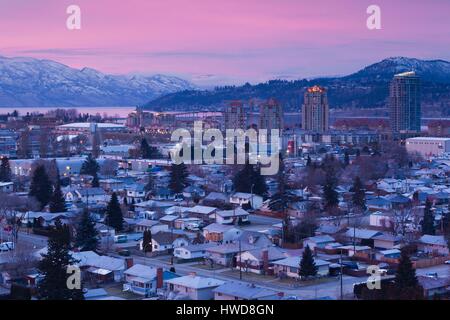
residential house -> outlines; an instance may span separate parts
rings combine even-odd
[[[157,232],[164,231],[169,231],[169,227],[167,224],[163,224],[159,222],[154,220],[144,219],[138,219],[140,220],[135,220],[134,229],[135,232],[143,233],[143,232],[148,230],[152,232],[152,234],[159,233]]]
[[[13,192],[14,184],[13,182],[0,182],[0,193],[9,193]]]
[[[169,252],[176,248],[189,245],[189,242],[186,236],[169,232],[162,231],[152,235],[152,244],[153,252]]]
[[[136,184],[138,183],[131,185],[126,187],[126,194],[127,202],[130,204],[135,204],[140,203],[144,201],[146,196],[145,187],[143,184]]]
[[[123,286],[124,291],[130,291],[136,294],[146,296],[151,296],[156,295],[158,289],[163,289],[166,280],[173,279],[179,276],[172,272],[167,271],[163,271],[163,269],[139,264],[135,264],[124,272],[125,278],[125,282]]]
[[[242,207],[242,206],[249,203],[252,209],[256,210],[261,208],[263,204],[263,199],[261,196],[249,193],[236,192],[230,196],[230,198],[229,202],[233,204],[236,204]]]
[[[216,223],[213,223],[203,228],[203,235],[207,241],[218,242],[225,242],[233,241],[241,235],[242,231],[234,226],[224,225]]]
[[[274,274],[281,278],[286,277],[295,279],[300,277],[299,274],[299,269],[301,257],[289,257],[284,259],[273,262],[274,270]],[[315,263],[318,268],[318,275],[325,276],[329,274],[329,268],[330,262],[318,259],[315,259]]]
[[[422,251],[426,253],[437,255],[448,255],[449,251],[446,240],[445,240],[444,236],[423,235],[418,241],[417,243],[418,247],[418,250]]]
[[[384,211],[377,211],[372,213],[371,212],[369,219],[369,225],[372,227],[381,228],[385,230],[391,230],[394,228],[395,224],[395,218],[392,212]]]
[[[237,262],[236,261],[236,255],[242,252],[259,248],[251,244],[245,243],[234,242],[232,243],[220,244],[207,248],[205,257],[210,260],[215,264],[220,265],[227,267],[235,267]]]
[[[304,247],[309,246],[310,249],[314,251],[317,247],[322,248],[326,247],[327,244],[334,243],[336,240],[332,237],[328,235],[323,235],[321,236],[316,236],[307,238],[303,240],[303,245]]]
[[[225,282],[217,279],[197,276],[196,274],[192,274],[186,276],[170,279],[165,282],[168,284],[168,290],[180,298],[195,300],[212,300],[214,297],[214,289],[224,284]]]
[[[230,225],[246,223],[249,222],[249,213],[240,207],[237,208],[232,210],[230,210],[216,211],[216,212],[210,215],[210,219],[215,222],[221,224],[226,224]]]
[[[281,299],[284,295],[283,293],[268,289],[263,288],[253,284],[238,282],[230,281],[225,283],[213,290],[215,300],[277,300]]]
[[[353,243],[354,242],[363,246],[368,246],[373,247],[374,245],[374,238],[382,234],[382,232],[375,230],[367,229],[353,228],[349,228],[345,234],[345,237],[349,243]]]
[[[136,213],[142,213],[140,212],[150,211],[155,212],[158,214],[163,215],[166,209],[167,209],[173,206],[174,204],[173,202],[161,201],[153,200],[150,200],[146,201],[135,204],[135,209]]]
[[[105,203],[109,202],[110,198],[110,196],[101,188],[85,188],[83,189],[79,189],[75,190],[75,198],[74,196],[75,201],[80,201],[86,204]]]
[[[179,247],[174,249],[174,256],[178,259],[182,261],[201,260],[205,258],[206,254],[206,249],[216,245],[213,243],[204,243],[202,244],[194,244],[186,246]]]
[[[437,297],[442,296],[447,296],[450,292],[450,276],[442,277],[417,276],[419,283],[423,288],[425,298],[430,299],[434,299],[437,295]]]
[[[286,258],[287,254],[277,247],[268,247],[264,248],[258,248],[245,251],[236,254],[236,269],[240,268],[245,272],[250,272],[260,274],[273,274],[273,262],[279,260]]]
[[[81,252],[75,252],[71,253],[73,258],[79,262],[75,263],[84,271],[84,278],[88,280],[93,280],[103,282],[108,282],[112,281],[119,282],[123,280],[124,272],[126,268],[126,260],[111,257],[107,256],[101,256],[92,251],[85,251]]]
[[[402,240],[402,236],[396,236],[392,234],[387,233],[383,233],[383,234],[373,237],[374,244],[374,248],[377,249],[383,250],[397,248],[399,247]]]
[[[197,205],[192,208],[191,208],[187,211],[190,217],[193,217],[202,219],[202,221],[206,222],[210,222],[210,216],[217,211],[217,208],[213,207],[209,207],[200,205]]]
[[[214,206],[223,205],[229,202],[229,198],[225,193],[215,192],[211,192],[202,200],[202,204],[206,206]]]
[[[386,211],[391,209],[392,208],[391,203],[389,200],[383,197],[375,197],[366,200],[366,205],[369,211]]]

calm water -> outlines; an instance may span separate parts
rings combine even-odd
[[[114,116],[125,117],[131,112],[135,110],[135,107],[15,107],[17,108],[11,107],[0,107],[0,114],[12,113],[16,109],[19,113],[19,114],[23,115],[27,113],[37,112],[44,113],[50,110],[59,109],[77,109],[79,113],[88,113],[94,115],[98,113],[102,115],[106,113],[109,116]]]

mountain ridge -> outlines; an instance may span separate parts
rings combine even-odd
[[[100,106],[125,106],[140,105],[151,99],[167,94],[188,89],[195,89],[196,87],[187,81],[177,77],[157,74],[152,76],[130,75],[114,75],[103,73],[95,69],[87,67],[80,69],[73,68],[53,60],[24,57],[8,57],[0,56],[0,106],[13,107],[25,107],[30,106],[53,107]]]
[[[354,73],[340,77],[322,77],[311,79],[302,79],[290,81],[284,80],[271,80],[267,82],[253,85],[247,84],[240,86],[229,86],[217,87],[213,90],[187,90],[166,95],[150,101],[143,106],[148,109],[163,110],[168,108],[176,110],[216,109],[225,105],[227,101],[234,100],[267,99],[273,96],[280,101],[286,111],[298,111],[303,102],[303,94],[307,87],[314,85],[322,85],[328,89],[330,108],[377,108],[386,106],[389,92],[389,83],[394,75],[406,71],[414,70],[422,77],[423,104],[428,105],[436,105],[441,111],[450,113],[448,106],[450,106],[450,62],[443,60],[422,60],[414,58],[400,57],[391,57],[365,67]]]

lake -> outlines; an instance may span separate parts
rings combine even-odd
[[[135,107],[0,107],[0,114],[12,113],[15,109],[19,112],[19,114],[23,115],[27,113],[37,112],[44,113],[50,110],[61,109],[76,109],[80,113],[88,113],[94,115],[98,113],[102,115],[106,113],[109,116],[116,116],[124,118],[131,112],[135,110]]]

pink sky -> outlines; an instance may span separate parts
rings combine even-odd
[[[366,65],[390,56],[405,56],[429,59],[450,59],[450,0],[338,0],[225,0],[38,0],[0,0],[0,55],[11,56],[27,56],[52,59],[79,68],[87,66],[109,73],[139,73],[146,74],[163,73],[181,76],[200,85],[229,83],[256,82],[280,77],[290,79],[326,75],[338,75],[351,73]],[[66,27],[66,7],[71,4],[80,5],[82,14],[82,31],[69,31]],[[380,5],[382,12],[382,30],[369,31],[366,26],[366,8],[371,4]]]

